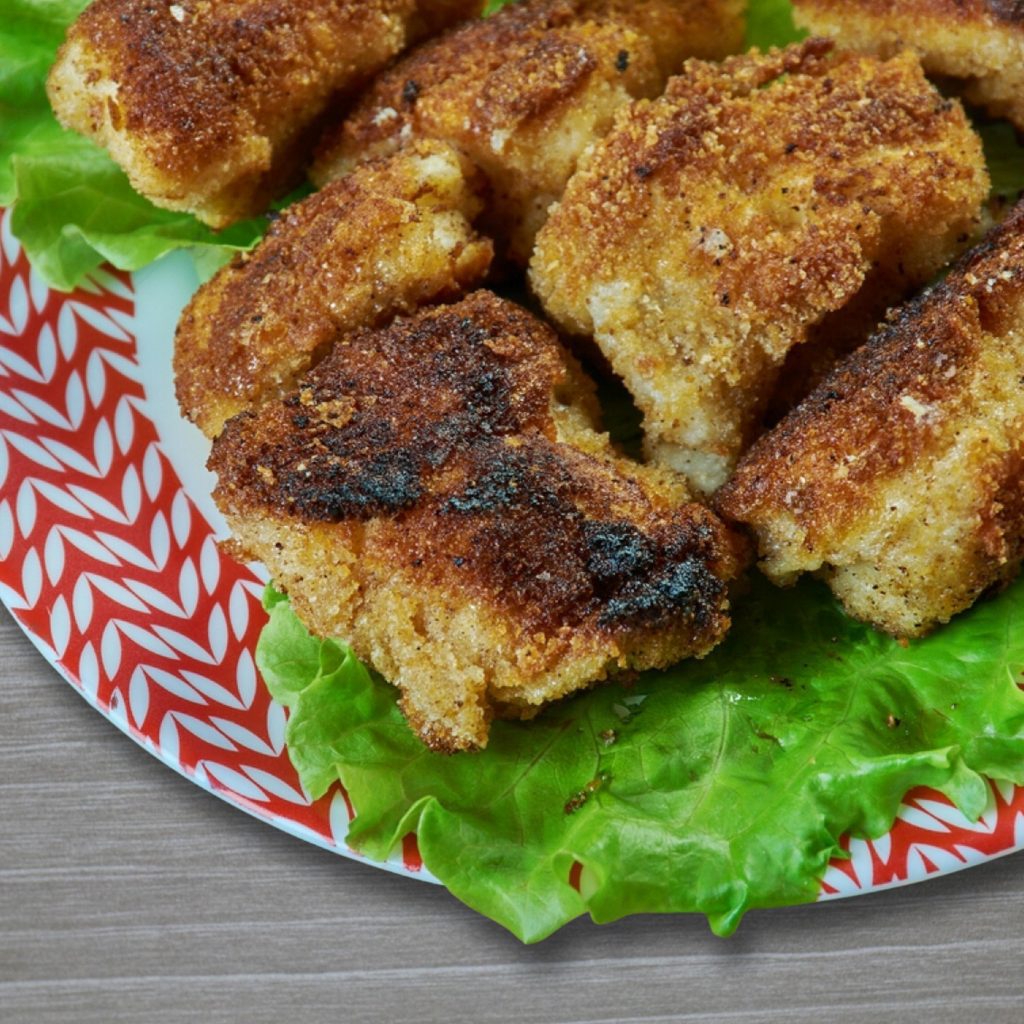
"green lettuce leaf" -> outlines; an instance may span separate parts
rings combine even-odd
[[[804,38],[807,33],[795,27],[791,0],[752,0],[747,9],[747,30],[746,41],[748,47],[756,47],[765,50],[772,46],[783,46]]]
[[[8,0],[0,30],[0,201],[0,205],[10,205],[16,194],[12,164],[14,154],[29,155],[50,150],[60,142],[61,130],[53,118],[42,116],[48,109],[44,85],[47,72],[66,27],[86,4],[85,0]]]
[[[136,270],[174,249],[190,248],[206,271],[227,260],[234,251],[252,246],[267,226],[261,218],[216,234],[189,215],[159,209],[133,191],[126,176],[101,149],[79,135],[62,130],[51,111],[45,93],[45,78],[68,25],[86,5],[86,0],[7,0],[0,32],[0,205],[13,206],[12,228],[36,270],[56,289],[70,290],[104,261],[124,270]]]
[[[17,197],[12,216],[12,232],[20,239],[34,268],[56,289],[70,290],[99,265],[107,262],[122,270],[137,270],[175,249],[188,248],[200,266],[212,272],[238,250],[249,248],[265,232],[266,220],[247,221],[215,234],[190,215],[157,209],[133,190],[124,174],[103,151],[85,139],[73,135],[60,143],[59,152],[40,152],[29,156],[16,155],[12,162]]]
[[[530,724],[495,722],[486,751],[450,757],[429,752],[404,722],[392,688],[370,674],[341,643],[310,637],[281,596],[268,592],[269,622],[258,645],[257,662],[273,694],[291,709],[287,730],[289,754],[310,794],[319,796],[340,779],[358,812],[348,838],[354,850],[384,860],[407,833],[415,831],[424,863],[457,897],[527,941],[537,941],[584,911],[601,923],[639,912],[697,911],[707,915],[716,933],[729,934],[747,909],[813,901],[830,859],[842,855],[841,835],[876,837],[890,829],[903,796],[915,786],[929,786],[947,795],[970,818],[981,814],[989,794],[985,778],[1024,783],[1024,694],[1016,683],[1024,666],[1024,584],[997,601],[987,601],[934,636],[906,647],[848,619],[822,587],[809,583],[783,595],[761,582],[736,611],[734,632],[724,646],[707,659],[643,677],[629,689],[610,685],[561,703]],[[582,865],[579,890],[568,881],[574,864]]]
[[[1024,148],[1016,131],[1008,122],[981,120],[976,126],[983,140],[987,165],[992,178],[993,195],[1015,203],[1024,190]]]

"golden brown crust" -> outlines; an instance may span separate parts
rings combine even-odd
[[[262,559],[315,633],[340,636],[402,688],[406,712],[427,743],[445,750],[485,744],[487,724],[495,710],[529,717],[546,701],[598,681],[617,669],[662,666],[713,648],[728,627],[726,582],[736,575],[744,548],[707,509],[687,503],[677,481],[622,460],[592,427],[593,390],[548,327],[508,301],[480,291],[455,306],[432,309],[378,331],[360,331],[341,338],[331,354],[286,399],[230,421],[215,443],[210,466],[220,477],[215,495],[245,555]]]
[[[802,21],[814,11],[842,11],[855,18],[864,16],[881,18],[910,17],[935,20],[961,26],[983,26],[1024,27],[1024,6],[1017,0],[792,0],[798,19]]]
[[[476,1],[417,5],[415,0],[185,0],[175,3],[153,3],[148,0],[95,0],[71,27],[48,82],[50,100],[62,124],[95,138],[125,168],[135,188],[160,206],[193,212],[215,228],[261,211],[275,192],[299,171],[320,117],[336,94],[362,84],[410,41],[412,31],[424,27],[420,8],[433,17],[472,16],[483,6]]]
[[[797,22],[816,33],[837,39],[844,46],[886,57],[906,47],[917,53],[928,72],[965,79],[968,99],[987,107],[992,113],[1009,118],[1024,131],[1024,6],[1017,0],[794,0]]]
[[[235,259],[197,292],[180,319],[176,335],[174,362],[178,400],[185,414],[212,438],[229,417],[269,397],[280,396],[330,346],[339,331],[370,326],[429,302],[455,298],[486,275],[492,254],[491,243],[478,237],[469,226],[480,204],[463,173],[475,174],[453,150],[439,143],[423,142],[392,158],[370,162],[346,178],[287,209],[253,251]]]
[[[616,109],[636,96],[655,96],[684,57],[697,54],[719,58],[739,46],[742,35],[742,4],[734,0],[534,0],[506,7],[492,17],[463,26],[418,48],[378,78],[347,120],[324,141],[312,173],[321,182],[344,173],[367,155],[390,152],[414,138],[439,138],[458,146],[488,175],[495,196],[492,229],[511,240],[514,257],[524,263],[548,205],[559,196],[583,149],[607,130]]]
[[[937,287],[901,310],[864,347],[847,360],[774,430],[757,441],[715,503],[725,515],[755,528],[768,573],[784,583],[802,571],[823,568],[851,612],[895,633],[916,636],[971,604],[985,588],[1016,573],[1024,546],[1024,478],[1020,473],[1024,449],[1024,210],[1023,205]]]
[[[586,160],[538,238],[530,278],[547,311],[569,332],[594,336],[644,412],[649,453],[687,472],[697,488],[710,491],[719,485],[756,428],[783,359],[828,315],[849,305],[869,278],[882,272],[904,292],[928,279],[957,250],[958,240],[974,228],[989,187],[981,147],[958,103],[944,100],[925,79],[912,54],[883,61],[837,52],[823,39],[779,51],[733,58],[719,66],[691,60],[658,101],[636,103]]]
[[[841,360],[862,346],[878,328],[891,308],[900,304],[907,297],[907,283],[905,275],[893,275],[888,268],[876,267],[869,272],[857,294],[841,309],[827,315],[809,330],[806,341],[790,350],[781,369],[764,418],[765,427],[775,424],[813,391]],[[955,239],[955,246],[950,246],[949,259],[965,251],[976,238],[965,233]]]

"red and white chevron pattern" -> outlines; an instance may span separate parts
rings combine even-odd
[[[342,845],[351,813],[341,789],[314,804],[303,791],[284,750],[285,715],[258,680],[252,652],[264,621],[259,579],[219,551],[212,530],[178,480],[149,414],[153,402],[172,398],[144,394],[135,349],[133,288],[129,276],[104,272],[71,296],[50,291],[32,270],[10,232],[9,215],[0,214],[0,590],[9,609],[61,671],[102,713],[185,774],[249,811],[324,845]],[[418,870],[416,851],[409,849],[405,867]]]
[[[865,891],[920,881],[933,876],[965,869],[989,859],[1024,848],[1024,790],[1008,784],[992,784],[988,805],[980,821],[970,822],[942,795],[926,789],[916,790],[905,799],[894,827],[887,835],[875,841],[854,840],[843,843],[850,859],[833,861],[823,882],[823,898],[837,898]]]
[[[17,620],[46,652],[60,672],[106,716],[177,769],[251,813],[312,841],[345,851],[344,837],[352,811],[340,787],[315,803],[303,792],[283,747],[285,715],[258,680],[252,652],[264,620],[259,579],[218,550],[212,529],[177,476],[157,434],[151,403],[173,401],[169,385],[165,395],[145,394],[136,357],[134,292],[129,276],[104,272],[72,295],[51,292],[33,272],[10,231],[9,215],[0,211],[0,595]],[[941,795],[920,790],[907,799],[895,828],[881,841],[849,843],[850,860],[833,862],[822,888],[826,898],[929,877],[1024,847],[1024,789],[993,787],[991,805],[980,823],[967,822]],[[423,868],[413,838],[408,837],[394,866],[418,873]]]

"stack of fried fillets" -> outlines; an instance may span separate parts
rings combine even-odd
[[[179,323],[174,366],[181,408],[212,439],[216,494],[241,557],[262,560],[312,631],[341,638],[400,688],[408,720],[430,746],[450,752],[484,746],[494,716],[530,718],[547,702],[613,676],[707,654],[729,630],[730,592],[757,540],[768,576],[784,585],[806,570],[823,574],[852,613],[900,636],[925,633],[1016,572],[1024,551],[1024,307],[1024,210],[1011,216],[971,253],[991,213],[984,153],[959,101],[940,94],[924,70],[965,77],[969,94],[1014,117],[1024,27],[995,3],[800,2],[800,17],[840,42],[817,37],[779,52],[741,54],[743,0],[524,0],[481,20],[476,3],[344,2],[96,0],[73,28],[50,81],[57,114],[105,143],[145,195],[220,225],[258,209],[306,165],[321,190],[282,212],[263,242],[202,287]],[[579,360],[624,382],[643,416],[644,462],[625,457],[602,431],[594,386]],[[961,256],[943,285],[913,295]],[[496,294],[528,296],[534,311]]]

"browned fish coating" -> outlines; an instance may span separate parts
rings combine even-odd
[[[938,286],[899,312],[870,342],[841,365],[800,407],[754,446],[716,502],[726,515],[750,525],[758,536],[765,572],[777,582],[788,583],[803,571],[819,572],[852,615],[900,636],[919,636],[971,605],[984,590],[1016,575],[1024,552],[1024,209],[1023,205]]]
[[[134,188],[160,207],[191,212],[215,228],[260,212],[300,172],[325,110],[338,94],[361,85],[419,33],[480,12],[480,0],[245,0],[178,0],[172,3],[143,0],[94,0],[69,30],[47,84],[51,103],[61,123],[94,139],[125,169]]]
[[[177,394],[183,412],[212,438],[227,418],[269,397],[280,397],[330,345],[339,332],[377,324],[429,301],[456,298],[487,275],[492,253],[491,243],[477,236],[469,226],[480,204],[463,173],[476,174],[454,150],[438,142],[422,142],[394,157],[368,163],[350,175],[286,210],[252,253],[239,256],[197,292],[178,323],[174,358]]]
[[[418,48],[378,79],[347,120],[324,142],[312,175],[319,182],[341,175],[366,156],[392,151],[415,137],[441,138],[461,148],[486,174],[494,191],[488,229],[510,243],[512,259],[525,264],[550,204],[560,196],[581,152],[609,129],[615,110],[635,97],[658,95],[667,77],[689,56],[721,57],[740,48],[743,33],[742,0],[532,0],[506,7],[492,17],[463,26]]]
[[[836,38],[842,46],[887,57],[907,47],[918,54],[927,72],[966,80],[966,96],[995,114],[1008,118],[1024,131],[1024,5],[1018,0],[793,0],[797,22],[818,34]]]
[[[945,100],[927,81],[911,53],[885,61],[832,51],[830,42],[815,40],[785,50],[730,59],[719,66],[691,60],[658,101],[636,103],[619,118],[611,134],[586,158],[539,236],[530,278],[547,311],[567,330],[594,338],[643,411],[648,454],[687,474],[695,488],[708,493],[722,484],[755,431],[784,358],[829,314],[844,308],[880,273],[908,288],[928,280],[957,250],[957,241],[975,229],[978,211],[990,188],[980,143],[958,103]]]
[[[220,478],[214,496],[232,529],[239,555],[263,561],[309,628],[319,635],[339,637],[402,690],[402,706],[413,728],[436,750],[456,751],[485,745],[492,716],[531,718],[544,703],[591,685],[620,670],[649,668],[708,653],[729,628],[726,584],[738,571],[743,545],[709,510],[689,503],[678,478],[621,459],[593,426],[594,390],[547,326],[510,302],[480,291],[455,306],[434,308],[377,331],[362,331],[340,338],[332,353],[285,399],[231,420],[214,444],[210,467]]]

